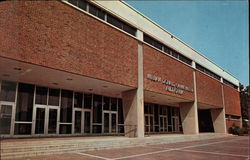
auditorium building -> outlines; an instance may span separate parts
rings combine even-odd
[[[226,133],[233,124],[241,126],[241,118],[239,88],[239,80],[213,62],[196,51],[184,42],[124,2],[120,1],[100,1],[67,0],[63,1],[0,1],[0,135],[4,138],[68,136],[86,136],[123,135],[129,137],[142,137],[153,134],[198,134],[203,132]]]

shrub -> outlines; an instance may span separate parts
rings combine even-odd
[[[229,133],[233,134],[234,135],[239,135],[240,133],[240,127],[235,125],[234,123],[232,126],[232,127],[229,128]]]

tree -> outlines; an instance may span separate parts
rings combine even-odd
[[[249,122],[249,121],[247,122],[246,120],[249,120],[250,108],[250,90],[249,86],[246,86],[245,89],[243,85],[240,85],[240,96],[241,106],[241,110],[243,122],[243,127],[247,127]]]

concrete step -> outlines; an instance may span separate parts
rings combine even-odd
[[[199,135],[155,135],[147,137],[141,138],[112,137],[102,137],[88,138],[84,137],[80,138],[81,137],[61,138],[52,138],[42,139],[44,138],[36,139],[31,139],[23,140],[25,139],[6,140],[2,140],[1,147],[1,159],[9,159],[42,155],[54,154],[59,153],[76,152],[80,152],[84,151],[105,149],[118,148],[131,147],[148,145],[153,144],[165,144],[170,143],[190,141],[201,140],[226,137],[230,135],[224,134],[201,134]]]

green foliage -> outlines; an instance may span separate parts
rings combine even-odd
[[[240,85],[240,97],[241,107],[242,119],[246,119],[249,120],[250,100],[250,91],[249,86],[246,86],[245,89],[243,85]],[[243,127],[247,127],[245,122],[245,125],[243,122]]]
[[[235,125],[234,123],[232,126],[232,127],[229,128],[229,133],[235,135],[239,135],[240,133],[240,127]]]

